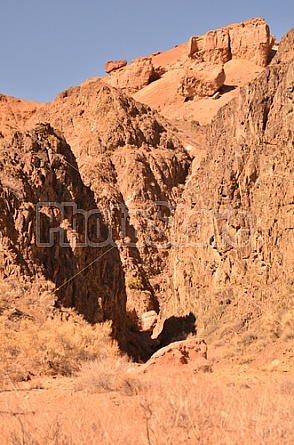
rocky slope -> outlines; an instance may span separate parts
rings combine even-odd
[[[292,29],[283,39],[279,50],[271,65],[264,70],[256,80],[242,88],[238,97],[222,108],[207,129],[207,152],[200,162],[196,158],[192,164],[192,172],[186,183],[182,201],[176,212],[175,219],[177,241],[171,256],[170,293],[167,300],[172,306],[172,310],[181,313],[182,308],[194,306],[200,320],[205,324],[216,327],[223,319],[236,321],[236,316],[247,330],[260,317],[255,327],[255,334],[264,323],[273,336],[291,335],[291,324],[293,320],[293,284],[294,258],[291,246],[293,242],[294,195],[293,180],[294,166],[293,162],[294,98],[294,73],[293,44],[294,30]]]
[[[147,57],[133,60],[131,64],[126,66],[117,63],[117,69],[112,70],[106,80],[109,84],[120,88],[141,102],[145,103],[159,111],[170,119],[184,119],[198,121],[202,124],[208,124],[219,108],[228,102],[238,94],[240,86],[255,78],[268,63],[274,53],[273,48],[276,39],[270,33],[269,27],[263,19],[257,18],[215,30],[209,31],[203,36],[192,36],[188,42],[177,46],[171,50],[160,53],[155,53]],[[108,63],[105,70],[109,73]],[[115,67],[113,61],[110,66]]]
[[[0,136],[5,137],[11,137],[15,131],[23,129],[27,120],[31,118],[39,108],[43,107],[43,103],[31,102],[0,94]]]
[[[170,125],[154,111],[106,85],[100,80],[94,80],[60,94],[54,101],[43,108],[34,116],[32,120],[47,121],[63,132],[77,158],[78,166],[84,181],[93,191],[97,205],[104,211],[103,215],[104,223],[111,227],[110,241],[118,247],[125,272],[128,297],[128,312],[139,315],[148,310],[159,309],[157,294],[165,292],[164,276],[161,275],[166,266],[168,251],[165,244],[169,243],[168,225],[166,221],[175,204],[180,187],[184,184],[190,164],[190,158],[180,143]]]
[[[3,281],[22,277],[27,283],[42,278],[53,283],[59,304],[74,306],[92,322],[113,319],[115,335],[123,341],[128,330],[146,329],[148,339],[158,312],[161,318],[157,334],[168,317],[179,326],[178,331],[192,332],[196,313],[198,329],[205,335],[227,322],[229,335],[256,326],[277,336],[290,335],[292,318],[290,303],[293,296],[293,254],[288,247],[293,241],[293,29],[284,38],[275,57],[271,52],[273,41],[264,20],[256,19],[208,33],[168,52],[137,60],[128,67],[124,60],[107,64],[109,77],[90,79],[81,85],[60,93],[55,100],[46,105],[22,104],[23,112],[19,111],[19,101],[2,96],[2,104],[8,115],[21,115],[11,128],[2,120],[1,161],[1,272]],[[216,100],[200,97],[214,82],[222,97]],[[54,243],[48,247],[37,241],[36,225],[41,228],[40,236],[46,240],[53,233]],[[194,120],[198,113],[205,115],[204,122],[212,121],[204,127]],[[212,65],[218,74],[207,83],[205,72],[212,72]],[[128,334],[135,355],[140,343]],[[160,108],[164,117],[144,103]],[[62,215],[59,205],[70,202]],[[12,130],[22,130],[11,139]],[[263,67],[272,55],[273,59],[268,67]],[[56,203],[42,207],[39,202]],[[60,235],[68,242],[60,245]],[[189,324],[189,331],[185,331],[184,320]]]
[[[124,275],[117,248],[106,243],[109,228],[103,224],[91,190],[82,182],[73,153],[62,136],[47,124],[41,124],[33,130],[15,134],[11,140],[1,140],[0,155],[0,219],[1,223],[0,242],[0,266],[1,288],[5,282],[12,283],[16,294],[19,287],[23,287],[28,295],[31,286],[36,282],[42,286],[45,280],[51,282],[53,286],[48,288],[55,293],[57,302],[47,302],[49,310],[60,305],[77,308],[91,322],[113,319],[114,325],[114,334],[122,339],[125,321],[125,306],[126,298],[124,284]],[[77,215],[74,205],[82,212]],[[101,227],[97,235],[97,226]],[[86,237],[92,242],[90,246]],[[2,292],[1,298],[6,299]]]

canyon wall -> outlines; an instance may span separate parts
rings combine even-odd
[[[121,88],[117,80],[121,75],[125,85],[134,80],[145,83],[141,90],[149,88],[148,82],[159,85],[158,75],[167,82],[177,69],[182,69],[181,60],[165,64],[163,54],[136,60],[142,69],[139,74],[125,66],[125,61],[107,66],[116,88],[103,78],[90,79],[81,85],[62,92],[51,103],[40,106],[1,96],[0,106],[8,115],[1,120],[0,177],[0,215],[1,229],[0,274],[2,282],[13,279],[30,283],[45,279],[53,283],[56,300],[53,305],[75,307],[91,322],[112,319],[115,336],[124,342],[126,331],[139,328],[146,312],[151,311],[153,321],[160,312],[161,324],[157,326],[158,333],[165,319],[195,313],[198,327],[205,333],[230,319],[260,322],[271,311],[288,310],[293,294],[293,179],[294,33],[292,29],[283,39],[273,60],[254,80],[242,86],[235,98],[219,109],[211,123],[205,126],[191,120],[194,130],[186,134],[187,122],[181,119],[170,121],[148,106],[127,95],[128,87]],[[193,50],[189,58],[186,44],[184,56],[191,66],[207,63],[217,65],[221,81],[215,88],[224,82],[222,66],[217,64],[220,57],[227,57],[224,49],[228,39],[225,29],[208,35],[205,56],[211,60],[196,62]],[[266,24],[259,19],[229,28],[230,38],[239,43],[235,33],[248,27],[268,56],[271,49],[270,35]],[[195,150],[182,141],[192,139]],[[249,38],[242,41],[249,47]]]
[[[109,228],[102,223],[101,213],[95,203],[93,192],[82,182],[73,153],[61,134],[57,132],[48,124],[40,124],[34,129],[23,133],[17,132],[11,140],[1,140],[0,155],[0,249],[0,272],[1,284],[7,280],[14,283],[15,291],[21,281],[25,287],[35,282],[47,280],[54,284],[52,289],[56,296],[56,301],[49,304],[57,307],[61,304],[68,307],[74,307],[92,323],[108,319],[113,320],[114,335],[123,341],[126,311],[126,297],[124,283],[124,273],[116,246],[107,243]],[[76,208],[80,209],[80,213],[76,213]],[[97,234],[97,225],[100,229]]]
[[[197,158],[193,161],[191,174],[186,183],[182,199],[175,216],[175,241],[170,260],[170,293],[167,299],[168,311],[180,313],[186,308],[194,308],[200,319],[204,317],[210,326],[216,325],[224,315],[248,319],[255,316],[267,316],[267,310],[276,311],[290,306],[293,295],[293,273],[294,261],[293,248],[294,193],[293,180],[294,90],[293,29],[283,39],[276,57],[254,82],[248,84],[242,88],[238,97],[219,110],[217,116],[207,128],[207,152],[200,162]]]

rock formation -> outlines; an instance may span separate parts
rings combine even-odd
[[[93,191],[98,208],[103,210],[102,220],[111,229],[110,238],[118,247],[126,276],[125,281],[128,296],[127,303],[127,310],[130,314],[135,310],[138,316],[147,311],[159,311],[158,295],[164,295],[166,291],[165,277],[161,273],[166,268],[169,244],[169,226],[168,219],[180,189],[186,178],[191,160],[169,124],[160,115],[117,90],[107,86],[99,79],[61,93],[52,103],[45,106],[33,118],[31,125],[37,120],[48,122],[63,132],[75,155],[84,182]]]
[[[141,57],[132,61],[132,63],[124,68],[123,70],[115,71],[112,70],[109,77],[106,79],[108,84],[114,87],[119,88],[128,93],[133,93],[143,88],[157,78],[154,68],[152,64],[151,58],[145,57]]]
[[[294,101],[293,29],[284,37],[271,64],[263,69],[271,47],[269,29],[262,19],[257,19],[209,32],[203,39],[197,38],[168,52],[137,59],[131,65],[112,70],[107,78],[89,80],[82,85],[60,93],[55,100],[46,105],[28,104],[2,96],[0,171],[0,273],[3,281],[13,278],[34,282],[40,277],[53,283],[58,304],[75,307],[91,321],[113,320],[115,337],[129,339],[133,356],[142,357],[137,351],[144,343],[136,336],[142,328],[147,347],[154,353],[155,344],[148,344],[156,319],[160,322],[155,326],[156,347],[164,346],[174,340],[174,322],[183,338],[196,331],[195,317],[198,329],[209,333],[229,320],[242,320],[242,328],[247,329],[255,319],[262,328],[265,311],[280,309],[287,312],[293,289],[293,253],[289,247],[293,241],[293,168]],[[209,106],[215,116],[206,127],[197,122],[195,109],[202,114]],[[152,100],[172,122],[145,104]],[[218,88],[220,99],[198,97],[213,94]],[[183,110],[189,113],[189,121],[184,119]],[[255,63],[244,60],[248,53]],[[94,217],[84,220],[89,211]],[[238,76],[233,71],[241,66]]]
[[[105,241],[108,236],[108,229],[101,220],[101,213],[97,207],[92,192],[82,182],[73,153],[62,136],[47,124],[41,124],[33,130],[15,134],[12,140],[1,141],[0,157],[0,276],[2,281],[11,280],[29,282],[37,281],[43,278],[52,282],[59,304],[70,307],[74,307],[91,322],[113,319],[114,335],[123,341],[126,309],[126,297],[124,283],[124,275],[116,246],[109,246]],[[80,213],[76,213],[75,208],[79,209]]]
[[[257,18],[246,21],[239,24],[232,25],[216,30],[210,31],[203,36],[197,37],[191,37],[189,44],[189,57],[211,63],[225,63],[232,59],[242,59],[249,60],[263,67],[267,65],[270,52],[274,43],[274,38],[270,34],[269,28],[264,19]]]
[[[195,59],[199,59],[206,62],[210,63],[223,64],[232,59],[232,55],[230,49],[230,39],[229,32],[227,28],[222,28],[222,29],[210,31],[204,36],[198,37],[190,37],[189,43],[188,56]]]
[[[285,309],[289,305],[293,291],[293,251],[287,247],[293,242],[293,192],[294,70],[293,54],[289,51],[294,33],[293,29],[282,41],[276,57],[256,80],[242,88],[238,97],[219,110],[217,116],[207,128],[207,147],[205,156],[194,160],[181,202],[175,214],[176,241],[172,250],[170,268],[171,272],[169,301],[174,309],[176,303],[180,313],[183,307],[193,307],[199,320],[209,314],[205,322],[215,323],[223,317],[232,317],[236,310],[247,319],[269,310],[266,302],[271,301],[272,308],[279,306],[282,297]]]
[[[202,97],[213,96],[223,85],[225,81],[225,74],[224,69],[222,65],[209,64],[203,63],[199,63],[189,67],[181,81],[178,91],[181,95],[188,99],[192,99],[195,97]]]
[[[155,327],[157,323],[158,319],[158,314],[154,311],[147,311],[149,312],[144,312],[140,317],[139,323],[140,331],[145,332],[152,334]]]
[[[144,373],[152,371],[158,372],[161,367],[167,367],[171,371],[183,366],[191,370],[196,371],[201,369],[206,372],[211,370],[212,363],[207,359],[207,346],[204,339],[191,338],[187,340],[175,342],[161,349],[152,355],[152,357],[142,366],[137,370],[140,372],[144,372]]]
[[[152,82],[132,94],[134,98],[154,108],[173,121],[174,125],[179,120],[197,121],[203,124],[208,124],[220,108],[239,94],[239,89],[250,81],[254,80],[275,54],[273,47],[275,40],[270,34],[269,27],[262,18],[256,18],[241,23],[210,31],[203,36],[192,36],[189,41],[163,53],[155,53],[150,56],[157,78]],[[212,104],[212,97],[218,91],[219,100]],[[123,74],[124,69],[120,72],[118,77]]]
[[[108,75],[109,74],[114,71],[124,67],[127,65],[127,61],[126,59],[122,59],[124,60],[110,61],[106,62],[105,65],[105,71]]]
[[[0,94],[0,137],[12,137],[16,130],[23,130],[27,121],[35,114],[38,109],[43,107],[43,104],[35,102],[31,102]]]

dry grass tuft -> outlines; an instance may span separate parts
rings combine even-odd
[[[222,386],[211,381],[204,376],[198,376],[191,382],[179,382],[175,384],[171,381],[166,382],[156,394],[147,394],[142,405],[145,415],[146,435],[148,439],[147,444],[158,445],[170,444],[174,445],[190,443],[194,444],[209,445],[213,444],[224,445],[241,443],[245,445],[259,444],[276,445],[280,444],[287,445],[294,443],[294,433],[292,427],[294,412],[294,404],[290,397],[286,401],[282,394],[276,394],[275,388],[251,388],[246,384],[239,388]]]
[[[94,361],[83,363],[80,371],[75,381],[75,388],[79,391],[85,390],[93,392],[114,391],[118,391],[126,395],[135,395],[143,390],[143,385],[138,378],[127,371],[130,369],[131,365],[130,359],[125,355],[121,356],[122,357],[104,356],[100,357]]]
[[[2,430],[11,421],[12,435],[6,430],[9,440],[0,442],[4,445],[80,445],[85,444],[118,445],[122,444],[135,445],[215,445],[235,445],[241,443],[245,445],[292,445],[294,441],[293,423],[294,411],[293,394],[288,394],[293,385],[290,380],[281,386],[281,392],[269,382],[262,385],[239,385],[235,383],[229,386],[215,382],[215,376],[186,374],[172,375],[162,373],[141,389],[140,397],[125,398],[124,394],[110,396],[106,394],[75,392],[75,403],[60,407],[62,413],[52,415],[50,409],[44,419],[44,412],[30,415],[28,411],[22,415],[7,416],[0,429],[0,438]],[[105,370],[106,360],[102,365],[97,361],[92,364],[91,372],[104,370],[110,375],[111,371]],[[112,390],[117,384],[104,375],[102,386]],[[128,363],[123,359],[115,365],[117,371],[123,370]],[[97,384],[101,387],[101,382],[93,382],[93,377],[87,374],[87,379],[82,383]],[[89,372],[88,367],[80,373]]]

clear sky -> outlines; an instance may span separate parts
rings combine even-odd
[[[90,77],[104,75],[104,64],[107,60],[126,59],[130,62],[134,58],[148,55],[153,52],[166,50],[186,41],[193,35],[200,35],[210,30],[254,17],[264,17],[270,26],[271,32],[279,38],[294,26],[294,0],[0,0],[0,93],[25,99],[46,102],[51,100],[61,91],[71,86],[77,85]]]

